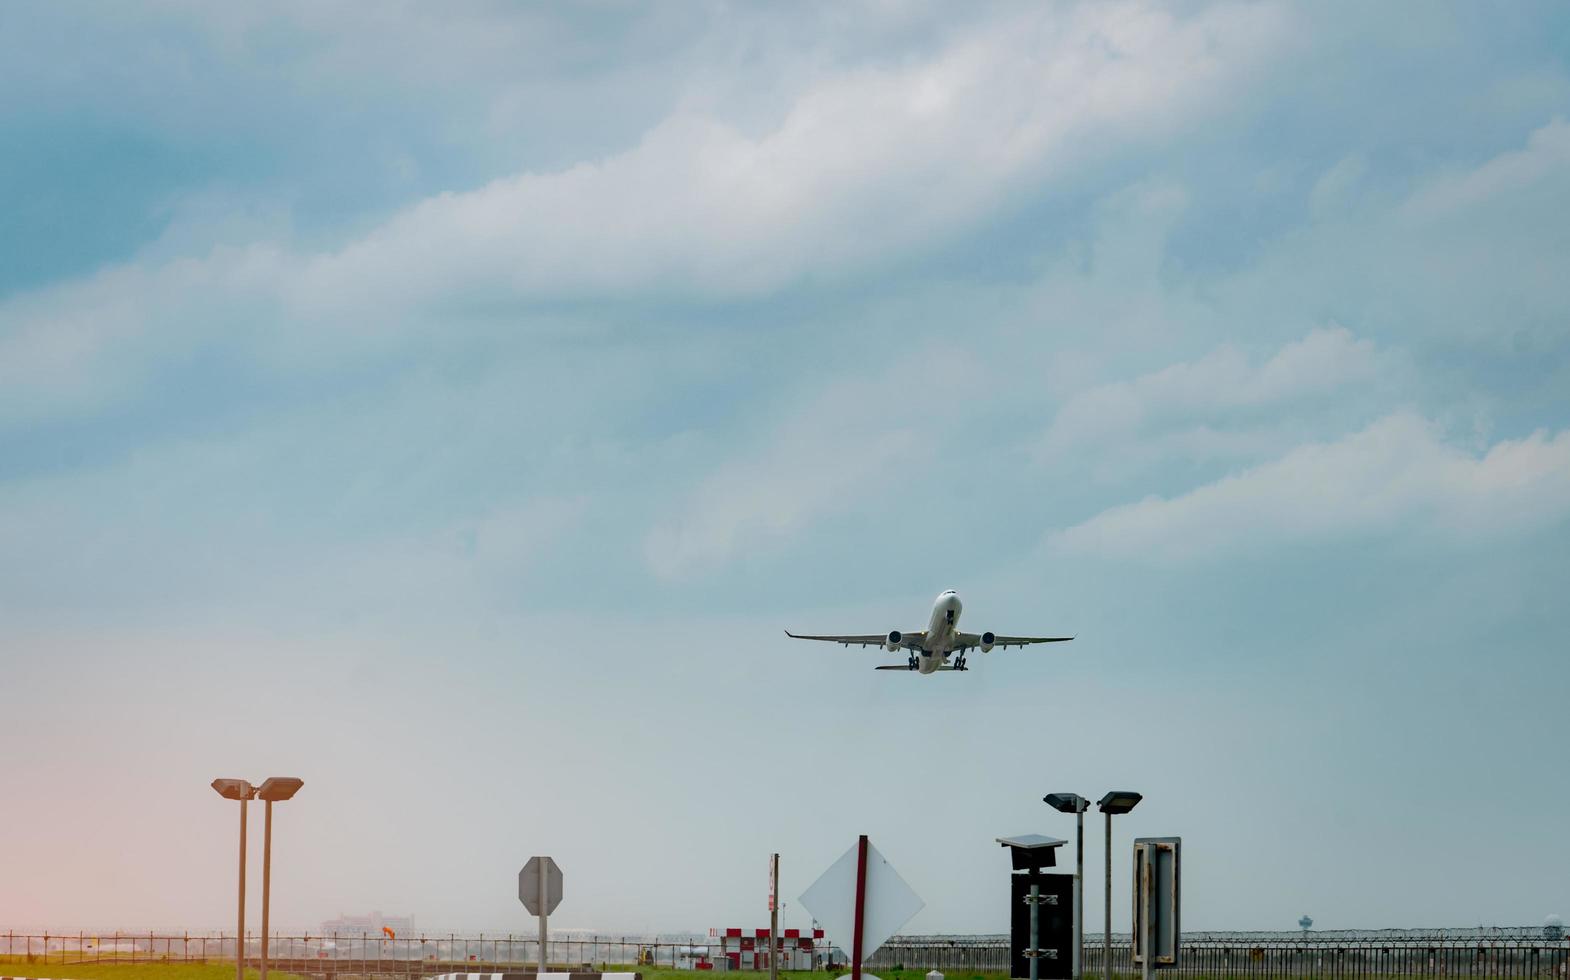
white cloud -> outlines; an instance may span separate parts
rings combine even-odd
[[[1562,118],[1555,118],[1530,134],[1523,148],[1502,153],[1470,171],[1441,177],[1426,182],[1403,205],[1403,216],[1416,219],[1430,219],[1486,205],[1502,197],[1521,192],[1556,174],[1563,176],[1570,168],[1570,124]]]
[[[666,579],[723,566],[742,552],[773,546],[819,517],[853,508],[860,500],[859,489],[893,480],[916,459],[920,444],[915,433],[908,430],[867,433],[861,438],[845,440],[815,425],[791,425],[763,456],[749,456],[724,466],[705,478],[686,504],[684,516],[662,522],[648,534],[644,550],[652,571]]]
[[[1274,319],[1287,310],[1377,325],[1383,329],[1517,349],[1523,342],[1543,350],[1561,343],[1570,322],[1570,279],[1561,272],[1570,262],[1564,230],[1563,201],[1570,197],[1570,123],[1553,118],[1526,136],[1520,147],[1507,149],[1469,169],[1419,177],[1411,191],[1394,200],[1382,199],[1375,190],[1347,195],[1357,207],[1328,206],[1323,188],[1318,203],[1326,203],[1312,224],[1288,232],[1260,252],[1260,259],[1209,292],[1218,306],[1236,318]]]
[[[1237,413],[1285,404],[1374,378],[1380,370],[1380,355],[1370,341],[1357,339],[1345,328],[1333,326],[1313,330],[1301,339],[1288,344],[1262,363],[1254,365],[1244,353],[1232,345],[1223,345],[1195,361],[1181,363],[1126,381],[1097,386],[1073,396],[1062,406],[1043,440],[1042,453],[1049,458],[1088,444],[1103,447],[1124,443],[1152,430],[1170,430],[1187,424],[1191,431],[1177,441],[1218,446],[1226,436],[1210,426]],[[1235,446],[1255,442],[1247,432],[1236,434]]]
[[[1360,182],[1366,175],[1368,169],[1367,158],[1360,152],[1353,152],[1344,157],[1317,179],[1310,193],[1310,206],[1315,215],[1322,215],[1345,203]]]
[[[1011,198],[1127,145],[1161,138],[1226,103],[1284,36],[1285,14],[1276,5],[1216,6],[1184,19],[1142,3],[1018,10],[966,30],[925,59],[847,68],[812,80],[773,127],[743,126],[691,107],[673,114],[627,151],[550,173],[520,173],[470,192],[432,196],[337,250],[303,253],[262,245],[112,272],[0,304],[0,363],[8,396],[0,420],[92,406],[117,387],[141,384],[160,347],[232,342],[239,332],[263,354],[310,361],[420,331],[457,329],[463,308],[508,309],[513,327],[532,301],[625,294],[730,297],[769,291],[806,278],[843,278],[927,248],[994,215]]]
[[[949,475],[937,447],[956,418],[942,399],[900,396],[933,365],[941,365],[946,382],[958,391],[979,385],[984,375],[975,361],[951,351],[929,349],[897,362],[879,374],[843,380],[789,411],[785,421],[757,447],[730,459],[704,476],[671,515],[660,521],[645,538],[645,554],[652,571],[666,579],[720,568],[743,553],[772,548],[819,519],[864,507],[869,496],[898,489],[903,481]]]
[[[1114,508],[1050,536],[1047,546],[1058,553],[1167,564],[1210,559],[1302,542],[1413,531],[1430,541],[1464,544],[1550,524],[1570,515],[1570,430],[1498,442],[1479,455],[1446,441],[1437,426],[1413,413],[1392,414],[1365,429],[1336,441],[1301,446],[1280,458],[1169,499],[1156,497]]]
[[[734,296],[772,289],[810,272],[838,276],[930,244],[933,238],[989,216],[1022,179],[1038,179],[1124,144],[1170,131],[1225,97],[1225,85],[1259,64],[1280,32],[1280,14],[1272,7],[1215,7],[1185,21],[1142,4],[1088,5],[1058,17],[1041,11],[983,24],[923,62],[848,70],[819,80],[800,94],[777,125],[757,135],[712,114],[683,111],[662,122],[629,151],[555,173],[515,175],[475,191],[431,198],[340,253],[316,258],[297,295],[302,303],[349,290],[393,288],[400,299],[481,281],[530,295],[573,295],[609,289],[670,290]]]

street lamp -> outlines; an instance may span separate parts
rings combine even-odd
[[[256,796],[265,802],[262,926],[262,937],[260,971],[260,980],[266,980],[268,967],[270,888],[270,863],[272,808],[274,802],[289,800],[303,785],[303,780],[293,777],[270,777],[256,790]]]
[[[1104,980],[1111,980],[1111,943],[1112,873],[1111,869],[1112,855],[1111,837],[1112,817],[1130,812],[1142,799],[1142,794],[1130,791],[1112,791],[1103,796],[1097,807],[1106,815],[1105,852],[1105,911],[1103,972]]]
[[[1082,973],[1083,915],[1083,815],[1090,805],[1088,799],[1073,793],[1053,793],[1044,797],[1042,801],[1060,812],[1076,814],[1076,860],[1074,884],[1074,907],[1075,911],[1072,965],[1072,972],[1075,980],[1080,980]]]
[[[240,819],[238,893],[238,918],[236,942],[236,980],[244,980],[243,968],[245,907],[246,844],[246,802],[255,797],[257,791],[249,782],[241,779],[231,779],[219,778],[210,783],[212,787],[222,798],[240,801]]]

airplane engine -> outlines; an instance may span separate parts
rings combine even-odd
[[[996,637],[993,632],[988,631],[983,633],[980,638],[979,648],[983,653],[990,652],[995,643]]]
[[[903,636],[901,632],[897,630],[891,630],[888,635],[885,646],[889,652],[894,652],[900,649]]]

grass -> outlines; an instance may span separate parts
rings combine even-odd
[[[115,963],[111,962],[77,963],[45,962],[40,955],[30,964],[25,956],[6,956],[0,953],[0,974],[8,976],[63,978],[67,980],[234,980],[233,961],[147,963]],[[718,973],[639,967],[628,965],[609,965],[604,968],[612,972],[640,972],[644,980],[716,980],[722,977],[766,977],[767,973]],[[872,970],[881,980],[924,980],[925,970]],[[780,971],[780,980],[832,980],[840,974],[827,972]],[[946,974],[945,980],[1009,980],[1005,974],[955,971]],[[269,980],[305,980],[298,975],[269,971]],[[246,980],[259,980],[257,970],[246,969]]]
[[[116,963],[112,962],[76,963],[46,962],[42,956],[35,956],[33,963],[25,956],[0,956],[0,973],[9,976],[63,978],[67,980],[235,980],[234,962],[215,961],[206,963],[182,962],[156,962]],[[303,980],[300,976],[269,970],[269,980]],[[248,968],[245,972],[246,980],[259,980],[258,970]]]
[[[767,972],[734,971],[730,972],[659,969],[648,967],[618,966],[611,965],[605,968],[613,972],[640,972],[644,980],[729,980],[737,978],[767,978]],[[868,969],[864,971],[876,976],[881,980],[924,980],[927,969]],[[1002,972],[992,973],[956,969],[944,971],[945,980],[1009,980],[1008,974]],[[847,967],[833,972],[779,971],[780,980],[832,980],[849,972]]]

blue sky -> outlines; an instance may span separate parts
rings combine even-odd
[[[276,921],[288,927],[376,907],[435,928],[527,932],[510,878],[531,853],[553,853],[568,875],[560,926],[666,930],[761,923],[766,855],[781,851],[789,898],[865,832],[928,902],[912,931],[1002,932],[1007,910],[998,835],[1072,829],[1038,802],[1045,791],[1144,790],[1148,799],[1117,832],[1185,837],[1186,922],[1196,928],[1287,928],[1306,912],[1327,928],[1535,923],[1570,904],[1554,849],[1562,847],[1570,568],[1570,17],[1560,5],[1332,4],[843,5],[274,5],[263,11],[165,3],[107,10],[11,3],[0,11],[0,653],[4,781],[35,805],[10,808],[0,924],[216,928],[229,920],[232,816],[205,786],[216,775],[300,774],[308,786],[279,816]],[[933,594],[959,589],[972,629],[1077,634],[1069,649],[989,654],[961,678],[875,675],[880,654],[790,643],[780,631],[919,629]],[[610,834],[648,852],[631,868],[596,852]]]

